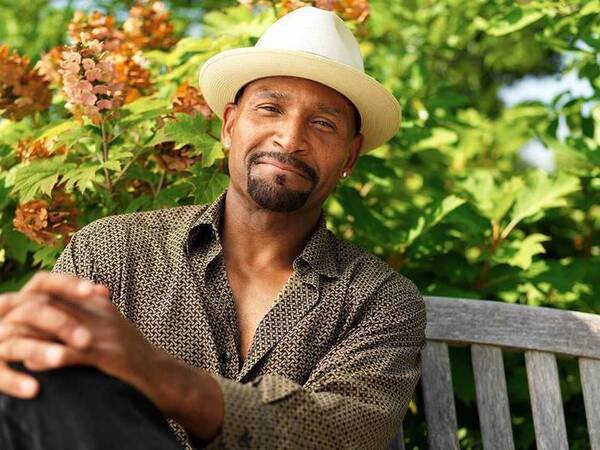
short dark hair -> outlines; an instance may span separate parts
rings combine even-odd
[[[354,136],[360,133],[362,125],[361,116],[354,104],[348,99],[344,96],[351,106],[354,122]],[[237,105],[243,94],[246,88],[250,83],[250,82],[242,86],[237,92],[234,98],[234,102],[233,103]]]

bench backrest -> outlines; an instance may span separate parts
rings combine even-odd
[[[427,428],[428,445],[431,450],[458,449],[457,425],[448,351],[448,345],[470,345],[482,439],[484,449],[513,450],[514,446],[502,353],[502,349],[524,351],[537,448],[541,450],[555,450],[568,449],[567,435],[559,384],[556,355],[578,358],[590,442],[592,450],[600,450],[600,316],[596,315],[541,307],[532,307],[491,301],[430,297],[425,298],[427,314],[426,345],[423,353],[421,382]],[[401,432],[391,446],[395,449],[404,449]]]

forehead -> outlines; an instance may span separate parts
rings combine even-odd
[[[333,89],[320,83],[314,81],[296,77],[286,76],[276,76],[256,80],[246,85],[243,95],[243,97],[250,100],[260,98],[269,98],[276,99],[282,102],[305,103],[308,105],[329,108],[332,112],[347,116],[348,118],[352,118],[353,105],[345,96]]]

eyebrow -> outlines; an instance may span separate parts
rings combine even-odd
[[[279,100],[284,100],[288,98],[289,96],[285,93],[280,91],[266,90],[261,90],[257,93],[257,97],[262,98],[267,98]]]
[[[338,108],[320,103],[316,106],[321,112],[328,113],[335,116],[340,116],[342,115],[342,111]]]
[[[290,96],[284,92],[265,89],[257,91],[256,96],[259,98],[266,98],[276,100],[287,100]],[[320,112],[327,113],[337,117],[343,116],[342,110],[333,106],[322,103],[317,104],[317,108]]]

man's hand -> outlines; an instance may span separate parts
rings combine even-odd
[[[154,346],[127,320],[109,300],[109,292],[105,287],[65,274],[40,272],[19,292],[0,295],[0,393],[28,399],[36,395],[39,387],[35,378],[9,368],[7,362],[21,362],[30,370],[45,370],[74,365],[93,366],[104,372],[130,384],[145,394],[168,417],[174,418],[195,435],[209,440],[216,434],[223,420],[222,394],[216,382],[206,373],[187,365]]]
[[[7,362],[12,361],[24,362],[26,366],[32,369],[49,358],[45,352],[56,348],[56,343],[61,341],[76,348],[84,348],[89,342],[91,337],[90,332],[73,319],[61,311],[50,308],[54,297],[71,297],[74,301],[84,302],[92,295],[108,297],[108,291],[103,287],[95,286],[90,282],[66,275],[52,276],[47,273],[38,273],[18,292],[0,295],[0,359],[0,392],[22,398],[29,398],[35,396],[39,388],[35,379],[29,376],[8,368]],[[30,343],[37,342],[46,344],[37,348],[26,358],[16,359],[16,353],[20,348],[15,348],[14,339],[18,336]],[[58,323],[58,333],[44,331],[47,327],[34,328],[22,320],[7,321],[5,317],[13,315],[18,309],[20,317],[27,315],[33,322]],[[28,305],[24,310],[19,308],[23,305]]]
[[[147,383],[149,375],[148,366],[159,359],[166,359],[167,355],[149,343],[130,322],[125,319],[108,299],[108,290],[102,286],[64,274],[38,273],[19,293],[7,294],[0,297],[0,390],[11,395],[28,397],[36,394],[37,387],[21,390],[22,384],[28,385],[36,380],[7,368],[6,363],[11,361],[22,362],[31,370],[45,370],[72,365],[85,365],[94,366],[106,373],[128,382],[144,392],[148,390]]]

